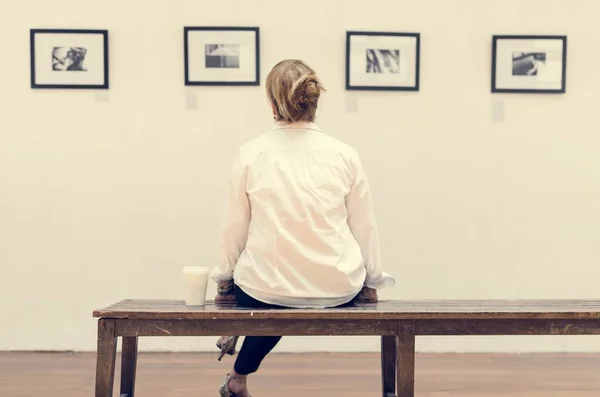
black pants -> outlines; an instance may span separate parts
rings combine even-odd
[[[281,336],[246,336],[234,365],[234,369],[237,374],[246,375],[253,373],[257,371],[261,363],[266,356],[277,344],[281,340]],[[237,304],[241,306],[256,308],[274,308],[278,306],[270,305],[257,300],[249,296],[236,285],[234,288]]]
[[[233,368],[237,374],[246,375],[256,372],[263,360],[278,343],[281,339],[281,336],[246,336]],[[241,306],[256,308],[283,308],[280,306],[270,305],[252,298],[236,285],[234,285],[234,290],[237,304]],[[348,303],[339,307],[353,306],[355,298]]]

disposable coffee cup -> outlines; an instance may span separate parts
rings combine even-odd
[[[210,270],[206,268],[202,267],[187,266],[183,268],[182,272],[184,284],[184,295],[186,306],[204,306],[205,304],[207,287]]]

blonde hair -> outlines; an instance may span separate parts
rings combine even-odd
[[[314,121],[320,95],[322,91],[326,91],[316,75],[315,71],[303,62],[299,60],[289,59],[280,62],[271,70],[266,79],[266,88],[269,99],[275,108],[275,117],[276,121],[295,122],[301,121],[310,122]]]

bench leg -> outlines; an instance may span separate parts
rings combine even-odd
[[[395,396],[396,387],[397,357],[398,350],[397,349],[397,338],[394,334],[390,336],[381,336],[381,359],[382,381],[382,387],[383,397],[391,397]]]
[[[398,397],[414,397],[415,358],[415,333],[414,322],[399,322],[398,357],[399,361],[398,366],[398,375],[397,383]]]
[[[137,361],[138,345],[138,337],[122,337],[121,381],[120,390],[120,397],[134,397]]]
[[[117,341],[115,334],[115,320],[107,319],[99,319],[98,324],[97,349],[96,380],[95,393],[95,397],[112,397],[114,378]]]

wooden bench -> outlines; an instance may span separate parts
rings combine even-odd
[[[415,336],[456,335],[600,335],[600,301],[383,301],[376,304],[357,304],[351,307],[325,310],[272,309],[260,310],[241,308],[234,305],[209,303],[203,308],[187,308],[182,301],[150,300],[125,300],[109,307],[94,311],[94,317],[99,317],[97,348],[96,397],[111,397],[113,391],[117,338],[122,336],[122,357],[120,393],[122,397],[134,397],[138,337],[155,336],[215,336],[236,334],[231,330],[244,330],[243,335],[313,336],[318,335],[381,335],[382,396],[414,397]]]

